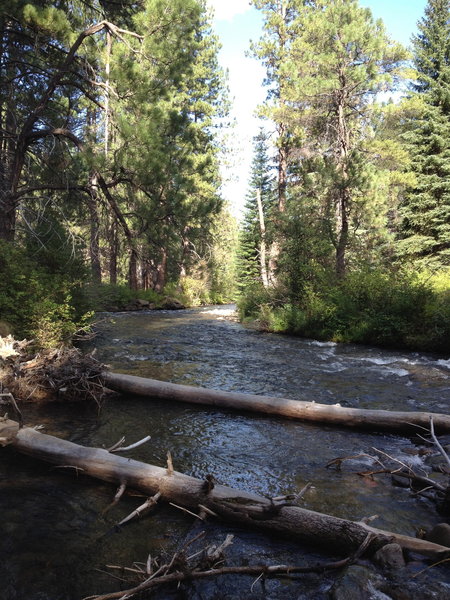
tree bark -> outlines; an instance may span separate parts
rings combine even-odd
[[[137,290],[138,288],[137,266],[138,262],[138,252],[134,235],[129,226],[115,199],[111,193],[107,183],[101,175],[97,173],[97,177],[98,183],[118,222],[119,222],[126,238],[129,250],[129,287],[133,290]]]
[[[349,226],[348,219],[348,215],[351,198],[351,191],[348,184],[349,177],[348,172],[348,164],[350,148],[350,136],[345,114],[345,108],[348,101],[345,75],[344,75],[342,68],[339,74],[339,80],[341,86],[336,95],[337,137],[337,159],[340,173],[341,181],[339,186],[336,210],[337,223],[336,224],[337,233],[336,254],[336,274],[341,279],[345,276],[346,270],[346,252],[348,244]]]
[[[271,500],[255,494],[216,484],[212,486],[206,482],[172,470],[151,465],[113,454],[104,449],[85,447],[41,433],[30,427],[17,429],[18,423],[3,420],[0,424],[0,439],[5,439],[19,452],[56,465],[70,466],[82,473],[104,481],[127,486],[141,491],[150,496],[160,493],[163,500],[168,501],[196,510],[202,505],[225,519],[312,544],[342,553],[358,549],[366,539],[369,532],[374,535],[373,550],[393,540],[404,548],[435,558],[443,557],[450,549],[430,542],[369,527],[362,523],[355,522],[285,504],[277,507]]]
[[[96,175],[94,172],[90,177],[89,184],[88,207],[90,218],[90,231],[89,254],[91,267],[92,279],[95,284],[101,284],[102,280],[102,274],[100,256],[100,247],[99,243],[100,235],[100,222],[97,205],[98,201],[98,184]]]
[[[103,376],[106,386],[116,391],[141,396],[235,409],[287,417],[308,421],[362,429],[396,431],[417,433],[419,428],[429,429],[431,415],[435,428],[441,432],[450,431],[450,415],[433,413],[359,409],[281,398],[212,390],[200,387],[187,386],[129,375],[105,372]]]
[[[119,240],[117,226],[117,222],[114,216],[113,216],[109,224],[108,229],[109,260],[109,282],[112,286],[117,284],[117,267],[119,251]]]
[[[157,267],[156,271],[155,292],[161,293],[163,290],[166,283],[167,271],[167,266],[168,256],[166,248],[161,248],[161,256],[160,261]]]
[[[263,207],[261,197],[261,190],[257,188],[256,193],[256,198],[258,210],[260,230],[260,249],[259,254],[260,266],[260,270],[262,282],[264,287],[267,288],[269,287],[269,282],[267,270],[266,257],[266,234],[265,221]]]

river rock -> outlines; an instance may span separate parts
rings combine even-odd
[[[393,485],[397,487],[408,488],[410,487],[410,480],[399,476],[394,473],[394,474],[391,475],[391,480]]]
[[[374,559],[379,566],[386,569],[400,569],[404,567],[406,563],[404,558],[402,549],[399,544],[394,543],[390,543],[385,545],[376,552],[374,556]]]
[[[142,299],[137,299],[136,302],[137,306],[141,308],[142,309],[149,309],[151,306],[150,302],[148,300]]]
[[[135,299],[133,300],[132,300],[125,306],[123,310],[126,311],[130,311],[149,310],[155,307],[148,300],[142,299]]]
[[[176,310],[185,309],[186,307],[179,301],[173,298],[167,297],[165,297],[160,305],[160,309],[165,310]]]
[[[429,541],[445,546],[450,547],[450,525],[446,523],[439,523],[433,527],[433,529],[425,534],[424,538]]]
[[[420,583],[415,580],[403,580],[395,582],[387,582],[382,590],[393,600],[449,600],[450,585],[445,582],[434,581],[430,578],[423,578]],[[378,600],[378,596],[373,596],[374,600]]]
[[[449,474],[450,470],[448,465],[443,456],[440,453],[439,455],[435,455],[428,457],[425,462],[430,467],[431,467],[434,472]]]
[[[352,565],[347,568],[343,574],[333,585],[329,593],[330,600],[367,600],[373,598],[389,600],[389,596],[382,593],[379,589],[383,582],[383,578],[379,575],[366,567],[357,565]]]

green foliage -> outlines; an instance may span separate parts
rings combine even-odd
[[[147,0],[137,3],[113,3],[58,0],[12,0],[7,19],[0,19],[2,46],[0,54],[0,163],[0,237],[11,241],[24,228],[34,227],[35,251],[50,269],[54,254],[46,234],[45,223],[38,220],[42,214],[67,225],[73,235],[84,240],[96,283],[109,272],[111,282],[128,280],[135,288],[142,272],[142,285],[162,290],[167,281],[176,280],[197,261],[207,260],[214,219],[221,211],[222,201],[218,192],[220,182],[215,134],[227,111],[225,79],[218,62],[218,38],[213,34],[205,2],[201,0]],[[102,25],[109,20],[120,34]],[[40,252],[40,243],[50,251]]]
[[[85,293],[89,306],[95,311],[119,311],[125,309],[133,300],[138,299],[148,300],[151,303],[158,304],[161,299],[161,295],[151,290],[131,290],[129,286],[124,284],[100,284],[96,285],[91,283],[85,289]]]
[[[247,286],[245,293],[238,297],[237,306],[239,317],[242,321],[254,319],[258,317],[262,306],[271,306],[271,290],[264,288],[261,282],[255,282],[251,285]]]
[[[179,286],[172,286],[172,288],[166,286],[165,291],[169,295],[178,299],[186,306],[203,306],[211,303],[210,291],[208,285],[207,280],[185,276],[181,280]]]
[[[436,268],[450,265],[450,60],[450,3],[446,0],[429,0],[425,12],[425,16],[419,23],[419,34],[413,39],[414,47],[414,59],[417,72],[414,88],[416,97],[421,109],[409,120],[404,123],[403,137],[412,157],[411,172],[415,176],[413,184],[409,188],[400,207],[402,219],[398,247],[399,255],[413,260],[424,266]]]
[[[240,318],[251,318],[258,321],[261,327],[266,330],[292,333],[311,338],[368,344],[389,347],[402,347],[429,351],[446,352],[450,351],[450,276],[441,275],[435,279],[406,272],[373,270],[360,270],[352,273],[335,284],[320,288],[306,287],[296,303],[291,303],[271,297],[262,287],[253,289],[239,302]]]
[[[249,183],[249,190],[245,202],[243,220],[240,228],[237,264],[238,288],[243,290],[248,286],[261,279],[261,268],[259,255],[262,241],[261,227],[257,204],[256,195],[259,191],[265,225],[264,242],[267,248],[275,237],[271,228],[274,224],[273,218],[276,202],[276,198],[272,173],[272,166],[269,160],[267,134],[261,128],[259,134],[254,137],[254,152]]]
[[[90,314],[83,312],[80,290],[80,281],[73,281],[61,270],[51,271],[37,259],[22,248],[16,247],[9,243],[0,242],[0,313],[5,321],[11,325],[15,336],[33,339],[38,347],[48,347],[65,342],[69,342],[76,331],[87,324]]]
[[[277,268],[277,287],[268,291],[257,285],[244,286],[239,305],[242,318],[256,318],[262,328],[274,331],[287,331],[321,339],[436,350],[448,349],[449,305],[449,284],[446,274],[436,277],[403,270],[395,258],[426,259],[434,269],[450,264],[450,169],[450,86],[450,5],[448,0],[430,0],[415,43],[416,89],[418,93],[399,103],[380,106],[375,102],[378,94],[393,89],[406,74],[405,63],[409,53],[388,37],[383,25],[355,0],[288,0],[277,4],[267,0],[252,0],[264,16],[264,35],[254,51],[266,64],[270,101],[262,111],[275,122],[278,132],[277,147],[287,149],[284,165],[279,152],[279,170],[288,176],[285,208],[276,216]],[[257,252],[246,270],[257,269]],[[402,240],[395,237],[401,226]]]

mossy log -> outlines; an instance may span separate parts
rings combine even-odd
[[[163,500],[194,510],[203,507],[225,519],[317,546],[322,546],[337,553],[346,553],[358,549],[367,538],[369,532],[373,534],[372,551],[393,540],[406,549],[437,559],[447,556],[450,548],[419,539],[376,529],[360,523],[308,510],[284,503],[278,504],[257,494],[247,492],[202,480],[175,471],[171,468],[163,468],[116,455],[104,449],[86,447],[49,435],[43,434],[32,428],[27,427],[18,429],[12,421],[2,421],[0,425],[0,437],[2,437],[2,427],[6,428],[10,444],[19,452],[50,463],[74,468],[79,472],[112,483],[123,485],[140,491],[150,496],[160,493]]]
[[[349,408],[338,405],[329,405],[283,398],[222,391],[177,384],[110,372],[104,372],[103,377],[106,386],[114,391],[139,396],[226,408],[299,419],[300,420],[354,428],[409,433],[423,433],[423,428],[429,429],[432,417],[435,430],[441,433],[450,431],[450,415],[427,412],[411,412]]]

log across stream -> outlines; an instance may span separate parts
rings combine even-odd
[[[9,420],[0,421],[0,439],[4,445],[9,444],[19,452],[53,464],[73,469],[78,472],[109,482],[130,487],[150,495],[160,494],[163,499],[196,510],[203,506],[226,520],[257,528],[275,534],[291,537],[296,540],[326,547],[327,549],[342,552],[356,551],[371,532],[376,548],[393,540],[403,548],[436,559],[446,558],[450,552],[449,548],[424,540],[377,529],[364,524],[312,511],[287,503],[276,504],[271,500],[256,494],[217,484],[211,484],[209,480],[203,481],[166,468],[158,467],[116,455],[104,449],[86,447],[41,433],[29,427],[19,429],[18,424]]]
[[[206,405],[299,419],[305,421],[364,429],[413,433],[429,428],[431,417],[437,432],[450,432],[450,415],[429,412],[374,410],[343,407],[338,404],[330,405],[280,398],[214,390],[198,387],[182,385],[135,376],[104,371],[103,378],[107,387],[122,393],[166,400],[172,400],[195,404]]]

